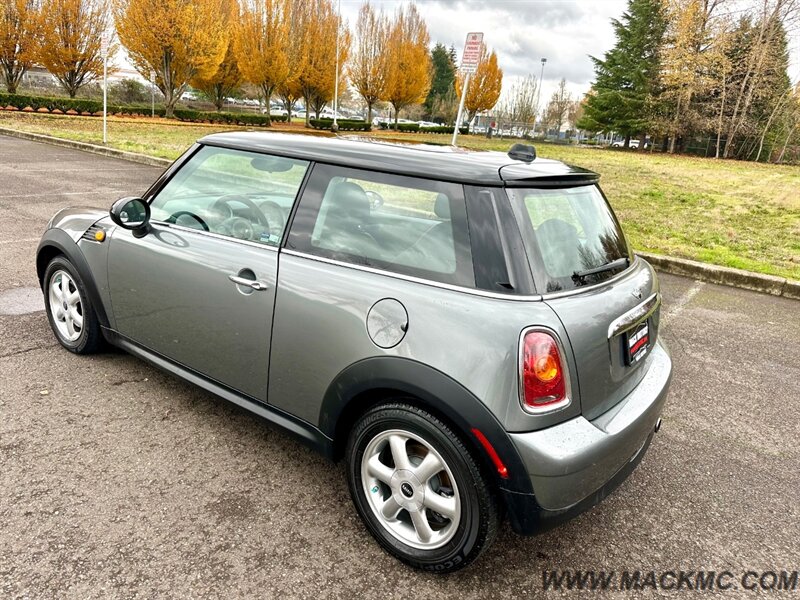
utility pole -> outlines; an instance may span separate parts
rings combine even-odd
[[[151,118],[154,118],[155,96],[155,71],[151,69],[150,72],[150,76],[151,98]]]
[[[103,144],[107,145],[107,89],[108,85],[107,76],[107,68],[109,40],[109,36],[108,32],[104,32],[101,37],[101,49],[103,60]]]
[[[532,133],[530,138],[535,138],[536,128],[536,119],[539,114],[540,101],[541,97],[541,91],[543,83],[543,73],[547,58],[541,58],[541,71],[538,89],[537,92],[536,110],[536,114],[534,118],[534,124]]]
[[[336,50],[336,73],[335,84],[334,107],[334,117],[331,129],[334,133],[338,131],[338,99],[339,77],[339,60],[340,44],[341,22],[341,0],[338,0],[337,9],[337,27]]]

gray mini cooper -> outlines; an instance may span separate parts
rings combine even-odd
[[[386,551],[417,568],[446,573],[467,566],[491,543],[505,514],[518,534],[539,533],[600,502],[637,466],[658,428],[671,376],[671,359],[658,337],[660,294],[653,268],[632,253],[593,172],[536,157],[533,147],[516,144],[508,154],[361,140],[240,132],[205,136],[169,168],[141,198],[122,198],[107,213],[88,209],[64,209],[51,220],[37,251],[37,269],[52,330],[64,348],[79,354],[98,351],[108,342],[279,425],[334,460],[344,459],[352,501],[368,529]]]

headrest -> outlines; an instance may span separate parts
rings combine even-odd
[[[331,204],[331,209],[334,209],[340,217],[346,217],[361,220],[367,219],[370,214],[370,202],[368,197],[362,187],[352,182],[340,182],[332,189]]]
[[[577,238],[577,231],[576,227],[560,219],[552,218],[545,221],[536,229],[536,233],[540,236],[546,237],[551,240],[559,239],[572,240]]]
[[[439,193],[436,198],[434,206],[434,211],[437,217],[448,221],[451,217],[450,206],[450,200],[446,194]]]

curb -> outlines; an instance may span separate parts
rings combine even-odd
[[[171,165],[173,161],[169,160],[111,148],[94,144],[59,138],[46,135],[19,131],[0,127],[0,135],[4,135],[27,140],[51,144],[52,145],[74,149],[108,157],[117,158],[145,165],[166,168]]]
[[[687,277],[711,283],[755,291],[781,297],[800,300],[800,281],[721,266],[684,259],[654,254],[647,252],[635,252],[649,262],[656,270],[670,274]]]
[[[800,300],[800,281],[721,266],[645,252],[635,252],[649,262],[656,270],[670,274],[687,277],[711,283],[749,290],[792,299]],[[65,147],[151,166],[167,168],[174,161],[115,149],[88,143],[63,139],[41,134],[28,133],[0,127],[0,135],[3,135]]]

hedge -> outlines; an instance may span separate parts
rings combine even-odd
[[[101,101],[83,99],[57,98],[0,93],[0,108],[11,106],[21,110],[29,107],[35,111],[46,109],[51,112],[57,110],[66,113],[71,110],[79,114],[93,114],[102,113],[103,105]],[[182,121],[197,122],[205,122],[265,126],[271,121],[288,121],[288,116],[273,116],[268,120],[267,115],[207,112],[175,108],[174,113],[175,118]],[[113,105],[109,104],[107,110],[109,114],[136,115],[151,116],[152,107],[145,105]],[[165,108],[155,108],[155,114],[161,117],[165,116]]]
[[[370,131],[371,129],[370,124],[363,120],[352,120],[342,119],[337,121],[337,126],[340,131]],[[310,119],[309,122],[313,128],[318,129],[330,130],[332,127],[333,120],[328,118],[324,119]]]
[[[380,125],[381,129],[388,130],[395,130],[399,132],[415,132],[441,134],[452,134],[454,130],[454,126],[431,126],[425,127],[421,126],[417,123],[403,123],[381,122]],[[459,132],[463,134],[467,134],[469,130],[468,127],[460,127]]]
[[[176,108],[174,111],[175,118],[182,121],[193,122],[202,122],[206,121],[219,124],[235,124],[262,126],[268,126],[270,122],[284,122],[289,119],[285,116],[273,116],[269,118],[265,115],[256,114],[252,114],[217,112],[210,112]]]
[[[453,126],[439,126],[435,127],[420,127],[418,131],[424,133],[445,134],[453,134],[455,127]],[[462,127],[458,130],[460,134],[469,134],[469,127]]]
[[[420,125],[417,123],[401,123],[383,122],[383,120],[380,124],[381,129],[388,130],[396,130],[399,132],[416,132],[420,130]]]
[[[71,109],[79,114],[86,113],[94,114],[103,111],[103,105],[101,101],[85,99],[75,99],[55,97],[47,97],[0,93],[0,107],[12,106],[21,110],[30,106],[35,112],[44,107],[50,111],[59,110],[65,113]],[[145,105],[121,105],[109,104],[107,108],[109,114],[142,115],[151,115],[151,106]],[[154,112],[162,117],[166,111],[162,108],[158,108]]]

